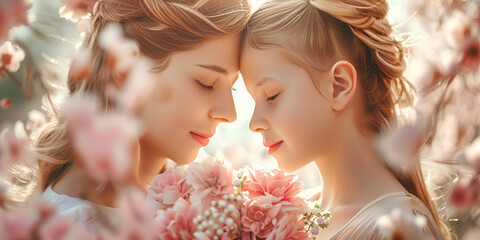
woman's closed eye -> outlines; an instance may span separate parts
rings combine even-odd
[[[213,86],[209,85],[207,85],[198,80],[196,80],[201,87],[208,90],[213,90],[214,88]]]

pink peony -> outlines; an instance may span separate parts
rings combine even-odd
[[[253,198],[261,196],[272,196],[272,204],[279,204],[300,207],[306,206],[306,201],[297,195],[303,191],[303,184],[299,181],[296,180],[296,176],[293,174],[285,174],[281,169],[265,170],[261,170],[250,170],[250,177],[246,183],[245,189],[248,193],[250,198]]]
[[[157,239],[169,240],[186,239],[194,239],[194,234],[197,229],[197,225],[193,223],[193,219],[201,213],[201,207],[198,203],[191,206],[183,199],[178,199],[178,200],[173,207],[166,210],[159,210],[155,219],[157,235]]]
[[[98,0],[60,0],[61,4],[64,5],[60,8],[59,12],[60,16],[65,18],[66,19],[75,22],[87,16],[89,16],[93,13],[94,7],[97,1]]]
[[[215,157],[211,157],[201,162],[194,162],[189,165],[187,176],[187,183],[191,185],[195,191],[191,195],[191,202],[201,202],[204,210],[205,209],[209,208],[212,200],[219,200],[225,195],[233,194],[234,190],[233,185],[233,171],[231,167],[226,165],[224,161],[219,160]]]
[[[184,170],[180,167],[175,168],[177,169],[170,168],[165,172],[154,177],[151,183],[147,188],[148,195],[147,196],[147,203],[156,210],[161,209],[165,210],[166,209],[173,206],[178,199],[182,198],[187,200],[191,187],[186,181]]]
[[[293,240],[308,239],[308,235],[306,233],[304,228],[303,219],[293,215],[286,214],[277,223],[272,231],[266,239],[267,240]]]
[[[242,220],[243,230],[248,232],[252,232],[256,236],[262,238],[266,238],[273,230],[275,226],[278,221],[284,214],[281,210],[282,205],[272,203],[277,200],[272,196],[260,196],[250,199],[248,199],[244,202],[242,210]]]
[[[20,67],[20,62],[24,60],[25,56],[25,52],[20,48],[18,46],[14,45],[9,41],[7,41],[1,46],[0,47],[0,76],[4,76],[9,72],[16,72]]]

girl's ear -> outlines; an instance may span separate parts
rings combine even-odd
[[[340,111],[345,108],[354,96],[355,94],[357,83],[357,75],[355,67],[351,63],[347,61],[339,61],[332,66],[331,70],[332,80],[333,80],[332,85],[333,89],[332,98],[332,108],[336,111]]]

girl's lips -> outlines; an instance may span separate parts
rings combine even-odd
[[[209,142],[209,138],[207,137],[202,136],[198,134],[191,132],[190,133],[190,134],[192,138],[203,146],[209,145],[208,144]]]
[[[268,154],[270,154],[270,155],[276,151],[281,145],[283,142],[284,141],[279,141],[281,142],[278,142],[274,144],[269,147]]]

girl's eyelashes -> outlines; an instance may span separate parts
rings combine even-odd
[[[199,85],[203,88],[208,90],[212,90],[215,88],[212,86],[203,84],[203,83],[198,80],[196,80]]]
[[[272,96],[267,98],[267,101],[272,101],[276,99],[279,95],[281,93],[277,93],[279,94],[276,94]]]

